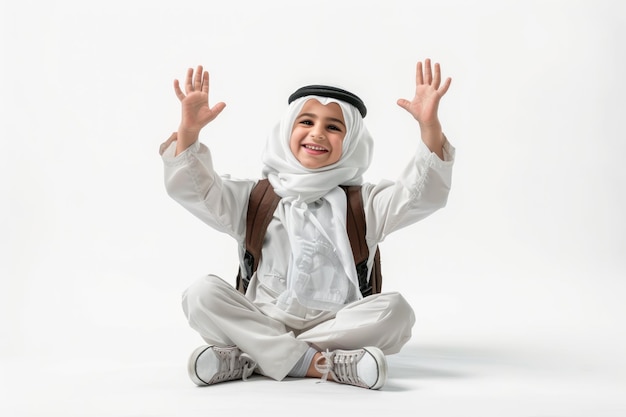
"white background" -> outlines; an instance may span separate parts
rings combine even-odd
[[[303,84],[336,83],[362,96],[368,107],[367,124],[376,141],[375,156],[366,180],[395,179],[414,150],[419,134],[418,125],[394,101],[413,96],[415,62],[431,57],[453,81],[439,108],[445,132],[458,151],[449,206],[420,223],[391,236],[382,246],[384,289],[401,291],[417,311],[416,335],[401,360],[431,365],[443,356],[452,375],[468,364],[498,363],[504,357],[523,368],[563,372],[562,395],[537,403],[536,396],[510,409],[543,415],[584,415],[585,404],[593,415],[618,415],[626,406],[609,395],[598,401],[591,387],[580,396],[571,384],[593,380],[592,386],[623,392],[626,385],[626,282],[626,186],[624,118],[626,114],[626,5],[619,1],[399,1],[257,1],[97,2],[27,1],[1,3],[0,154],[0,363],[3,367],[1,401],[15,415],[87,415],[88,401],[75,408],[33,400],[30,382],[49,384],[115,368],[124,376],[139,363],[164,365],[173,374],[184,373],[186,355],[201,341],[186,325],[179,303],[180,294],[196,277],[210,272],[235,281],[235,242],[203,225],[165,195],[158,146],[177,128],[180,109],[171,82],[200,63],[211,72],[211,102],[226,101],[226,111],[203,131],[200,139],[212,148],[218,172],[246,178],[258,178],[265,135],[283,113],[288,95]],[[474,389],[477,396],[462,415],[489,414],[473,380],[444,380],[440,390],[454,400],[428,410],[427,415],[452,413]],[[407,378],[423,387],[428,385],[427,372]],[[485,388],[497,401],[500,383]],[[125,415],[149,415],[138,405]],[[186,392],[188,381],[182,378],[173,385]],[[389,375],[403,375],[399,363]]]

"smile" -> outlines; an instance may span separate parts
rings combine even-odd
[[[306,144],[302,146],[307,149],[319,152],[327,152],[327,149],[323,147],[318,146],[314,145]]]

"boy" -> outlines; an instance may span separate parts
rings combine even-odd
[[[412,309],[399,293],[381,293],[364,297],[359,290],[359,282],[346,231],[346,197],[339,185],[360,185],[367,227],[366,239],[371,255],[366,266],[371,271],[376,246],[390,233],[424,218],[445,205],[450,187],[454,150],[444,136],[437,114],[439,102],[449,88],[450,78],[442,82],[440,67],[427,61],[417,63],[416,92],[412,100],[399,99],[397,103],[419,122],[421,134],[417,152],[397,182],[384,181],[379,184],[364,184],[361,177],[370,164],[373,141],[363,122],[367,109],[359,97],[347,91],[329,86],[305,86],[290,96],[287,112],[269,135],[264,153],[262,174],[281,198],[266,232],[261,259],[244,295],[215,275],[204,276],[183,293],[183,308],[190,324],[208,344],[193,352],[189,361],[189,375],[197,385],[208,385],[227,380],[246,378],[254,371],[279,381],[287,377],[316,377],[371,389],[381,389],[387,377],[386,354],[397,353],[410,338],[415,318]],[[200,67],[188,70],[183,93],[178,80],[174,81],[175,93],[181,102],[182,114],[179,129],[161,147],[165,168],[165,182],[168,193],[189,211],[217,230],[229,234],[238,241],[243,270],[248,197],[257,181],[222,178],[213,171],[210,150],[198,141],[200,130],[218,116],[226,105],[221,102],[209,107],[209,74]]]

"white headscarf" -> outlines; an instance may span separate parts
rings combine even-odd
[[[290,104],[284,117],[270,133],[262,159],[264,166],[261,174],[269,180],[277,194],[282,197],[277,209],[279,216],[285,219],[285,227],[290,241],[292,257],[287,278],[287,291],[279,296],[277,305],[287,308],[296,299],[299,304],[309,308],[334,311],[351,302],[362,298],[350,245],[346,230],[346,195],[339,185],[356,185],[362,183],[362,176],[371,163],[373,141],[363,122],[362,116],[355,107],[345,102],[331,98],[316,96],[306,96],[295,100]],[[322,104],[337,103],[341,108],[346,126],[346,134],[343,140],[341,158],[335,163],[324,167],[313,169],[304,167],[293,154],[290,147],[290,139],[294,123],[304,104],[313,98]]]

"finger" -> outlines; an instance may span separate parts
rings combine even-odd
[[[426,58],[424,65],[424,80],[426,84],[431,84],[432,82],[432,74],[431,63],[430,59]]]
[[[186,76],[185,85],[185,92],[188,94],[193,91],[192,78],[193,74],[193,70],[192,68],[188,68]]]
[[[220,102],[216,104],[211,108],[211,112],[215,115],[213,115],[213,119],[217,117],[224,109],[226,105],[224,102]]]
[[[174,81],[174,89],[175,93],[178,98],[178,99],[182,101],[185,97],[185,95],[181,90],[179,81],[176,78]]]
[[[416,84],[419,85],[423,84],[423,77],[422,62],[420,61],[418,61],[416,68]]]
[[[405,99],[398,99],[397,102],[398,106],[399,106],[408,111],[411,102]]]
[[[199,65],[196,70],[195,76],[194,79],[194,91],[200,91],[202,87],[202,83],[203,69],[201,65]]]
[[[451,79],[449,76],[444,82],[440,88],[439,87],[438,91],[440,95],[441,96],[445,95],[451,83]]]
[[[208,95],[209,87],[209,75],[208,71],[204,71],[202,79],[202,92],[207,93]]]
[[[435,63],[434,68],[434,73],[433,77],[432,84],[435,89],[438,89],[440,85],[441,81],[441,76],[440,65],[439,63]]]

